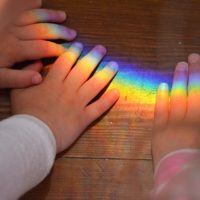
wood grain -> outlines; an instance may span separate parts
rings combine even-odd
[[[112,110],[95,124],[91,126],[73,146],[67,151],[60,155],[56,162],[52,174],[42,183],[36,188],[26,195],[23,199],[116,199],[136,199],[140,200],[145,199],[151,187],[152,177],[152,171],[150,145],[153,117],[154,104],[131,103],[121,98],[120,100]],[[198,25],[200,22],[200,1],[196,0],[124,0],[103,0],[99,1],[89,0],[75,0],[71,1],[61,0],[47,0],[44,6],[50,8],[65,10],[69,16],[66,25],[75,28],[79,33],[77,40],[83,43],[87,50],[98,44],[102,44],[106,46],[108,51],[107,59],[111,58],[122,63],[130,63],[138,66],[138,73],[143,73],[146,78],[150,77],[149,69],[154,74],[159,73],[164,76],[172,76],[172,72],[177,61],[187,60],[188,53],[196,52],[200,53],[200,29]],[[10,115],[9,93],[6,91],[0,91],[0,120]],[[151,98],[155,98],[156,90],[155,88],[150,91]],[[138,83],[140,88],[145,89],[142,83]]]
[[[51,200],[69,200],[73,199],[88,200],[86,199],[98,200],[102,199],[109,200],[124,199],[129,200],[135,199],[136,200],[146,200],[148,196],[148,193],[152,186],[151,178],[150,175],[152,170],[152,166],[150,161],[113,160],[101,159],[68,159],[62,158],[57,161],[50,176],[41,184],[26,195],[21,199],[38,200],[48,199]]]

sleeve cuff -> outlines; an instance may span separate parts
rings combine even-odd
[[[170,153],[163,157],[156,167],[154,175],[154,192],[158,193],[167,185],[169,181],[182,172],[186,169],[188,168],[192,161],[199,160],[200,156],[200,150],[198,149],[180,149],[182,150],[175,151]]]

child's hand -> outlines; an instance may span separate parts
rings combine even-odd
[[[106,52],[105,48],[101,46],[97,46],[84,57],[77,61],[78,58],[82,50],[82,44],[76,43],[71,46],[67,52],[60,56],[54,64],[50,67],[49,71],[41,84],[30,88],[12,90],[11,97],[12,110],[14,114],[28,114],[37,117],[45,122],[52,130],[55,136],[57,145],[57,152],[59,153],[71,145],[80,135],[89,124],[100,116],[112,106],[119,98],[119,94],[117,90],[112,90],[105,93],[99,98],[92,102],[91,102],[109,83],[115,75],[117,71],[117,64],[111,61],[105,68],[91,76],[92,73],[104,56]]]
[[[76,32],[71,29],[61,25],[50,23],[48,22],[60,23],[66,20],[66,15],[63,11],[59,11],[44,9],[35,9],[31,10],[25,11],[11,24],[7,25],[4,29],[0,29],[0,70],[0,88],[7,87],[15,88],[20,87],[26,87],[34,84],[38,84],[41,80],[41,77],[39,77],[39,73],[28,70],[23,72],[18,71],[9,69],[14,63],[26,60],[37,60],[42,58],[49,57],[58,56],[62,54],[65,50],[62,46],[53,42],[46,40],[63,39],[69,41],[74,39],[76,36]],[[36,76],[34,75],[38,75],[38,78],[32,78]],[[6,78],[6,81],[2,81]]]
[[[200,56],[197,54],[193,54],[189,56],[189,70],[188,68],[188,64],[183,62],[178,64],[175,71],[172,89],[171,94],[169,99],[168,85],[164,84],[161,84],[158,90],[157,97],[157,101],[155,111],[155,118],[153,138],[152,145],[154,164],[156,166],[163,156],[173,151],[185,148],[200,148]]]

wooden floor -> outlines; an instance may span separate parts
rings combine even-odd
[[[123,85],[123,80],[134,78],[127,75],[121,81],[122,87],[119,85],[123,95],[114,108],[99,121],[85,132],[75,145],[57,158],[55,165],[50,175],[41,184],[25,195],[22,199],[46,200],[66,200],[70,199],[85,200],[107,199],[120,200],[146,200],[152,187],[152,177],[153,173],[150,147],[150,143],[156,86],[155,83],[146,93],[145,84],[148,79],[153,82],[153,76],[167,77],[166,79],[170,81],[172,72],[177,61],[186,60],[189,53],[196,52],[200,53],[200,0],[103,0],[99,1],[89,0],[74,0],[70,1],[62,0],[46,0],[45,7],[65,10],[68,14],[69,18],[66,24],[76,29],[79,33],[78,41],[83,42],[87,49],[96,44],[102,44],[107,47],[109,56],[125,63],[124,66],[120,66],[122,71],[126,68],[126,64],[139,66],[136,68],[129,68],[129,72],[133,72],[144,78],[132,80],[138,87],[137,94],[133,92],[133,97],[128,88]],[[0,119],[10,116],[10,110],[8,92],[2,91],[0,94]]]

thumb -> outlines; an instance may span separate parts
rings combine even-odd
[[[27,87],[41,83],[42,79],[42,77],[38,71],[35,69],[39,69],[40,68],[38,63],[34,64],[33,64],[27,67],[26,66],[26,70],[17,70],[5,68],[0,69],[0,88],[22,88]]]

